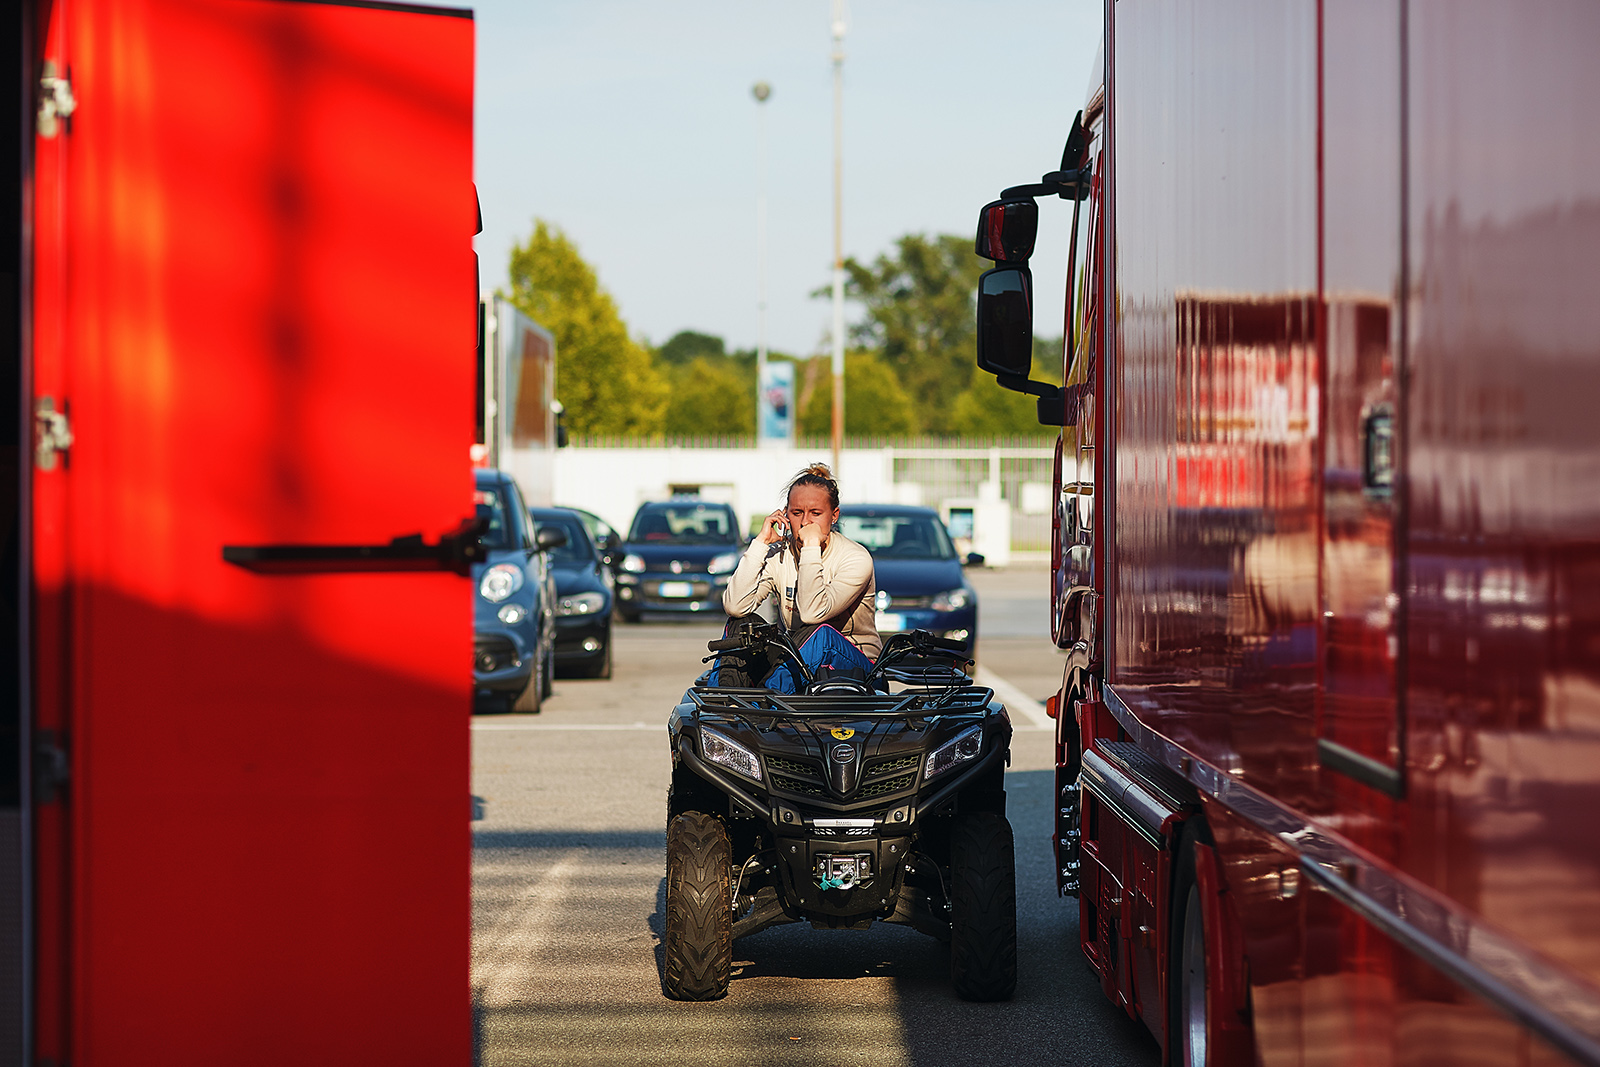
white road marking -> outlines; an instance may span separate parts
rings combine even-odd
[[[505,908],[499,921],[472,940],[471,986],[480,1003],[489,1007],[505,1006],[513,1001],[519,972],[532,963],[549,940],[554,915],[570,885],[571,877],[578,867],[581,848],[567,851],[538,878],[521,891]]]
[[[1019,715],[1030,721],[1033,729],[1054,731],[1055,722],[1047,715],[1043,704],[1029,697],[1014,685],[980,665],[975,672],[974,681],[994,690],[995,694],[1012,714],[1014,718]]]

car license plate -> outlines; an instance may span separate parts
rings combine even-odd
[[[660,582],[658,589],[658,595],[663,598],[689,598],[693,596],[693,584],[689,582],[677,581]]]
[[[875,618],[875,624],[878,631],[883,632],[891,632],[904,631],[906,627],[906,617],[900,613],[877,612]]]

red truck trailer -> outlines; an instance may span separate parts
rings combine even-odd
[[[1041,422],[1061,426],[1052,580],[1054,635],[1067,660],[1058,709],[1058,867],[1062,891],[1079,895],[1081,948],[1110,998],[1150,1028],[1172,1064],[1600,1064],[1600,452],[1600,63],[1600,7],[1583,0],[1221,0],[1107,0],[1101,70],[1056,171],[1005,192],[981,214],[977,250],[997,263],[980,284],[978,361],[1006,386],[1038,395]],[[1073,231],[1062,388],[1029,380],[1033,297],[1027,263],[1038,214]]]
[[[8,707],[0,766],[0,1061],[36,1064],[468,1064],[473,1052],[468,974],[470,885],[469,768],[471,557],[476,285],[472,169],[473,24],[470,11],[366,0],[26,0],[3,7],[7,107],[0,130],[5,262],[0,268],[0,374],[11,397],[3,457],[6,621],[18,643],[4,652]]]

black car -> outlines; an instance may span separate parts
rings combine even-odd
[[[730,505],[678,497],[670,501],[646,503],[636,512],[625,544],[623,559],[617,577],[617,611],[626,622],[639,622],[643,611],[685,613],[720,613],[722,594],[744,548],[737,517]]]
[[[475,710],[538,712],[549,693],[553,672],[556,594],[546,553],[565,542],[565,533],[555,529],[536,535],[518,486],[509,475],[493,468],[475,471],[475,503],[477,516],[488,524],[482,538],[488,557],[473,566],[474,598],[474,648],[473,677]]]
[[[594,513],[585,509],[564,505],[563,509],[573,511],[581,520],[596,548],[601,560],[611,573],[615,572],[620,564],[623,556],[623,539],[620,533],[602,518]]]
[[[876,627],[881,635],[925,629],[942,638],[966,643],[968,657],[977,658],[977,595],[963,575],[963,565],[981,563],[982,556],[970,555],[965,562],[958,555],[937,512],[929,508],[898,505],[849,505],[842,506],[838,527],[845,536],[867,548],[873,554],[877,597]]]
[[[540,535],[552,529],[566,533],[566,543],[547,552],[556,588],[555,629],[555,664],[557,669],[584,677],[609,678],[612,672],[611,631],[613,600],[610,576],[581,516],[567,508],[532,508],[529,512]]]

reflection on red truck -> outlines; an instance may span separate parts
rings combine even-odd
[[[1073,129],[1060,169],[984,208],[977,244],[997,265],[979,284],[979,362],[1006,386],[1038,394],[1041,421],[1061,426],[1053,564],[1053,632],[1068,661],[1058,708],[1058,868],[1062,891],[1079,895],[1081,946],[1108,996],[1151,1029],[1173,1064],[1600,1064],[1600,454],[1600,288],[1593,262],[1600,240],[1600,75],[1588,48],[1600,35],[1600,7],[1574,0],[1532,8],[1507,0],[1380,0],[1190,5],[1168,0],[1106,2],[1102,78]],[[1029,381],[1032,224],[1059,196],[1074,226],[1062,388]]]

